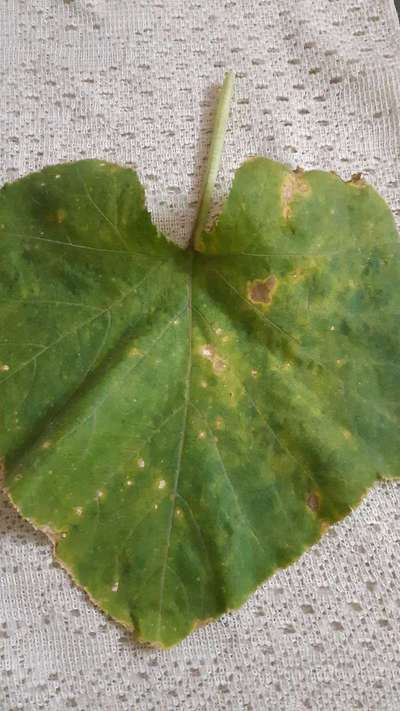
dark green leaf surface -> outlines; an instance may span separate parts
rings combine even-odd
[[[54,539],[57,557],[101,608],[136,632],[139,639],[163,646],[174,645],[199,624],[240,606],[254,589],[274,571],[296,559],[332,523],[348,513],[377,479],[399,476],[400,348],[399,246],[391,212],[377,193],[360,179],[345,183],[329,172],[294,173],[278,163],[259,158],[245,163],[238,171],[223,213],[212,233],[204,233],[195,250],[183,251],[165,240],[151,223],[137,176],[130,170],[94,160],[55,166],[4,187],[0,194],[0,455],[5,461],[7,491],[22,514]]]

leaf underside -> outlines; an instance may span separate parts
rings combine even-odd
[[[278,163],[258,157],[241,165],[217,225],[190,250],[182,250],[166,240],[151,223],[137,175],[129,169],[94,160],[54,166],[4,187],[0,194],[0,456],[5,461],[7,491],[22,515],[53,538],[57,557],[100,608],[136,632],[138,639],[169,648],[201,624],[241,605],[267,576],[298,558],[330,524],[348,514],[377,479],[399,477],[398,431],[400,410],[399,345],[400,336],[399,243],[390,210],[376,192],[357,177],[347,184],[332,173],[292,171]]]

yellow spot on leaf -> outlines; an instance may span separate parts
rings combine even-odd
[[[83,508],[80,506],[74,508],[74,511],[76,515],[81,516],[83,512]]]
[[[303,171],[298,169],[298,170],[291,172],[284,178],[281,189],[281,204],[283,217],[286,221],[292,218],[292,210],[291,205],[293,198],[297,195],[301,194],[305,197],[311,194],[311,189],[304,175]]]
[[[63,208],[59,208],[56,212],[56,221],[60,224],[64,222],[67,214],[65,210]]]
[[[343,431],[342,429],[342,434],[345,439],[348,440],[352,439],[352,433],[348,430],[344,429]]]
[[[112,586],[111,590],[113,591],[111,592],[117,592],[119,587],[119,583],[117,580]]]
[[[137,460],[137,466],[142,469],[145,467],[145,463],[143,459],[141,458]]]
[[[206,438],[206,432],[204,431],[200,431],[198,434],[198,439],[202,439],[201,440]]]
[[[51,442],[50,440],[46,440],[41,446],[42,449],[47,449],[51,446]]]
[[[217,430],[219,430],[223,429],[224,423],[222,417],[218,416],[215,421],[215,425]]]
[[[132,347],[128,352],[128,357],[135,357],[143,355],[143,354],[140,350],[135,347]]]

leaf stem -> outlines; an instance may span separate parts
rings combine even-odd
[[[234,77],[232,72],[227,72],[224,77],[224,81],[220,90],[214,122],[212,136],[201,194],[198,210],[191,239],[191,244],[195,247],[205,227],[209,211],[211,201],[220,164],[225,136],[229,115],[230,106],[233,90]]]

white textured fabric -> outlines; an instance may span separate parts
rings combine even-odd
[[[185,242],[192,226],[217,85],[228,67],[236,72],[236,90],[216,202],[226,194],[234,169],[249,154],[264,154],[290,163],[335,170],[345,178],[360,170],[383,193],[399,218],[399,171],[400,31],[392,0],[91,0],[0,0],[0,139],[2,180],[10,180],[46,164],[92,156],[136,166],[145,185],[154,220],[174,239]],[[400,707],[399,484],[378,486],[351,517],[336,527],[295,565],[271,578],[240,611],[200,630],[171,651],[161,652],[138,647],[121,627],[107,620],[69,580],[67,574],[52,562],[51,548],[45,536],[34,531],[3,501],[0,510],[0,708],[4,711],[24,710],[173,711],[309,711],[397,711]]]

